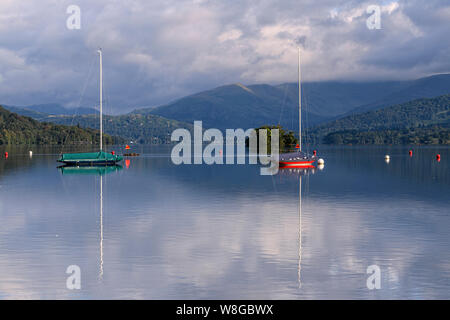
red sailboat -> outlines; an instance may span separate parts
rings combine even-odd
[[[279,155],[279,168],[287,167],[291,168],[295,167],[300,168],[309,168],[314,167],[313,164],[316,160],[316,155],[311,156],[301,151],[302,143],[301,111],[302,107],[301,102],[301,84],[300,61],[300,48],[298,48],[298,79],[299,101],[299,143],[296,147],[297,151],[289,153],[284,153]]]

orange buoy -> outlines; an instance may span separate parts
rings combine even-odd
[[[130,165],[130,161],[131,160],[127,159],[125,161],[126,168],[128,169]]]
[[[128,145],[126,145],[125,149],[128,150],[130,149],[130,146]]]
[[[296,147],[298,150],[300,148],[299,144],[297,144]]]
[[[409,150],[409,156],[411,157],[413,155],[413,151],[411,150]]]

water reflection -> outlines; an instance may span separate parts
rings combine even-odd
[[[100,269],[99,278],[102,279],[103,275],[103,178],[101,174],[100,175]]]
[[[58,168],[64,176],[65,175],[97,175],[101,176],[103,175],[112,173],[117,172],[123,169],[123,167],[119,165],[114,165],[116,166],[84,166],[80,167],[74,166],[59,166]]]
[[[103,231],[103,175],[109,174],[117,172],[123,169],[123,167],[119,165],[113,166],[84,166],[80,167],[76,166],[59,166],[58,168],[63,175],[91,175],[99,177],[99,199],[100,203],[99,207],[100,213],[100,241],[99,246],[100,250],[99,259],[99,279],[102,280],[104,271],[103,266],[104,266],[103,253],[103,238],[104,240]]]
[[[449,217],[448,213],[450,177],[447,169],[449,152],[440,149],[441,163],[435,161],[436,150],[415,150],[412,158],[401,149],[367,149],[360,153],[357,148],[319,149],[319,153],[326,161],[326,167],[305,172],[280,170],[276,176],[261,176],[257,166],[173,166],[167,151],[142,151],[127,169],[99,175],[63,174],[54,168],[56,155],[44,155],[36,149],[30,161],[28,154],[11,152],[8,160],[0,162],[0,298],[30,297],[35,298],[152,298],[156,299],[231,298],[259,299],[338,298],[447,298],[450,286]],[[73,263],[82,268],[82,291],[70,291],[65,288],[66,267]],[[372,264],[380,265],[382,272],[382,290],[367,291],[365,269]],[[382,160],[388,152],[392,162],[387,166]]]
[[[285,177],[297,178],[299,182],[298,201],[298,280],[297,278],[298,284],[298,288],[302,287],[301,269],[302,257],[302,249],[303,251],[302,244],[302,177],[307,175],[308,176],[316,172],[316,167],[312,166],[310,166],[303,168],[280,168],[279,173],[280,176]],[[324,165],[321,165],[323,170]]]

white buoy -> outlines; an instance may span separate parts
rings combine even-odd
[[[324,168],[324,164],[318,164],[317,168],[320,170],[323,170]]]
[[[390,156],[389,155],[385,155],[385,160],[389,160],[390,158]]]
[[[32,157],[33,153],[34,152],[30,151],[29,152],[30,159]]]
[[[319,160],[318,158],[318,165],[324,165],[324,161],[321,157]]]

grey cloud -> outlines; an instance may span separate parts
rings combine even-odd
[[[374,1],[276,1],[272,0],[258,1],[129,1],[83,0],[77,1],[82,13],[82,30],[69,30],[65,27],[67,18],[66,9],[73,1],[56,2],[48,0],[25,4],[20,0],[0,3],[0,103],[19,105],[52,102],[75,106],[79,104],[83,86],[88,85],[80,105],[93,107],[97,102],[97,76],[95,50],[100,45],[105,51],[105,82],[109,112],[125,112],[135,107],[162,104],[187,94],[224,84],[237,82],[250,83],[266,82],[275,83],[295,80],[296,44],[300,39],[303,45],[304,79],[309,80],[347,79],[362,80],[400,78],[414,78],[438,72],[450,71],[449,46],[445,40],[450,30],[450,7],[447,0],[409,1],[403,0],[378,2],[383,6],[382,19],[382,30],[368,30],[365,23],[368,15],[364,10]],[[89,82],[85,84],[91,64],[93,65]]]

